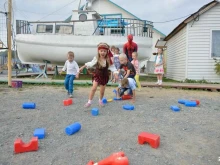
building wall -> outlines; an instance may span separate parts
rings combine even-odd
[[[178,80],[180,81],[185,80],[186,66],[186,58],[187,52],[186,54],[187,48],[186,49],[187,41],[187,27],[185,27],[178,33],[167,42],[167,57],[166,61],[167,67],[167,72],[166,76],[171,79]]]
[[[122,14],[122,17],[127,18],[135,18],[135,17],[122,9],[121,9],[107,0],[96,0],[93,4],[92,8],[98,12],[100,14]]]
[[[220,76],[216,75],[215,71],[214,70],[214,61],[211,57],[211,30],[220,30],[220,4],[217,5],[201,15],[198,21],[188,23],[188,50],[187,71],[187,77],[188,79],[197,80],[202,80],[202,79],[213,82],[220,82]]]

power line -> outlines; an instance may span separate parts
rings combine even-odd
[[[152,22],[155,23],[166,23],[174,21],[187,17],[191,15],[190,13],[189,15],[188,15],[178,18],[166,21],[160,22]]]
[[[77,0],[74,0],[64,6],[60,8],[49,14],[48,14],[40,19],[37,21],[39,21],[49,16],[50,15],[51,15],[60,10],[72,3],[76,1]]]

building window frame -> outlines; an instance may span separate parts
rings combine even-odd
[[[218,28],[214,29],[211,29],[210,32],[210,58],[213,59],[213,58],[220,59],[220,56],[213,56],[213,33],[214,31],[218,31],[220,35],[220,29]],[[219,44],[220,46],[220,42],[219,40]],[[219,37],[220,37],[220,36],[219,35]],[[219,53],[220,53],[220,52],[219,51]]]

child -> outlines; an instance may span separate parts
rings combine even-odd
[[[136,71],[135,79],[138,87],[139,92],[141,88],[141,85],[139,79],[139,62],[137,58],[138,56],[137,52],[133,52],[132,54],[132,58],[133,60],[131,62],[133,65]]]
[[[120,63],[119,72],[119,74],[122,69],[124,70],[123,78],[133,78],[133,80],[136,74],[135,68],[134,68],[133,64],[130,63],[127,58],[126,54],[122,53],[121,55],[120,53],[119,59]]]
[[[116,47],[115,50],[115,54],[113,56],[114,61],[113,59],[114,63],[114,64],[117,70],[119,69],[120,65],[119,57],[120,53],[119,54],[120,50],[120,49]]]
[[[134,79],[132,78],[126,78],[122,79],[120,84],[119,85],[117,89],[117,98],[120,98],[123,94],[124,96],[124,92],[128,90],[128,94],[133,96],[132,98],[132,102],[135,102],[136,96],[135,91],[136,87],[136,83]]]
[[[115,46],[111,46],[111,52],[113,56],[115,53],[116,46],[115,48]]]
[[[116,47],[115,50],[115,54],[113,55],[113,59],[114,65],[116,69],[117,70],[118,70],[120,66],[119,58],[120,52],[119,54],[120,49]],[[112,76],[112,82],[116,83],[114,82],[116,82],[116,78],[114,77],[113,79],[113,73]]]
[[[164,69],[163,66],[165,62],[163,55],[163,50],[162,48],[158,48],[158,55],[156,55],[155,60],[155,68],[154,73],[158,75],[157,76],[158,81],[155,83],[158,85],[162,85],[162,78],[164,73]]]
[[[106,43],[100,43],[98,46],[98,53],[97,57],[93,57],[95,58],[90,62],[85,63],[85,65],[80,68],[80,71],[84,69],[85,67],[90,68],[94,66],[96,67],[95,72],[92,79],[93,81],[93,85],[89,95],[89,99],[87,103],[83,106],[87,108],[91,106],[92,100],[97,89],[98,85],[100,85],[100,93],[99,102],[99,106],[103,107],[104,105],[102,102],[103,97],[104,95],[106,84],[108,83],[109,77],[108,73],[108,69],[112,62],[111,59],[108,54],[110,52],[109,47]],[[97,60],[94,59],[96,58]]]
[[[79,77],[79,68],[78,64],[74,61],[74,53],[71,51],[69,51],[67,55],[68,55],[68,60],[66,61],[62,70],[60,73],[60,75],[62,71],[67,71],[64,84],[66,89],[68,92],[69,97],[72,98],[73,96],[73,91],[74,87],[73,83],[74,79]]]

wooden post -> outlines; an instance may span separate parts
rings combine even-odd
[[[8,0],[8,26],[7,24],[8,32],[7,36],[8,40],[7,38],[8,44],[8,86],[11,87],[11,81],[12,67],[11,63],[12,59],[12,55],[11,44],[11,35],[12,37],[11,29],[12,31],[11,27],[11,23],[12,9],[12,0]]]

